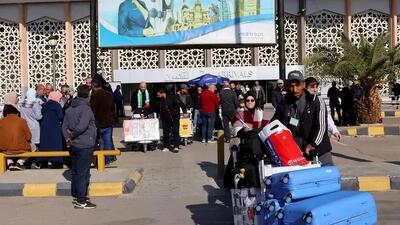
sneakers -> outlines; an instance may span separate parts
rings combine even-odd
[[[32,163],[30,167],[32,169],[40,169],[40,166],[35,163]]]
[[[206,140],[204,139],[202,139],[202,143],[206,143]]]
[[[172,149],[171,152],[176,153],[180,152],[179,151],[179,149],[180,148],[176,147]]]
[[[217,142],[214,140],[209,140],[208,142],[209,144],[213,144]]]
[[[14,164],[15,163],[10,163],[9,165],[8,163],[9,170],[12,171],[21,171],[23,170],[23,166],[18,163]]]
[[[169,149],[167,148],[165,148],[161,151],[164,152],[169,152]]]
[[[96,207],[96,205],[92,203],[88,200],[84,201],[86,202],[81,203],[77,201],[74,202],[76,203],[73,203],[75,209],[95,209]]]

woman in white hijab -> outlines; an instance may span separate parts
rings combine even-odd
[[[39,103],[36,98],[36,91],[31,88],[27,90],[27,92],[25,98],[22,103],[20,109],[21,117],[27,121],[29,129],[30,129],[32,136],[31,142],[32,146],[32,150],[35,151],[40,142],[40,126],[39,122],[42,118],[41,109],[41,107]]]

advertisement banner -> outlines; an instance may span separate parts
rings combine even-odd
[[[159,123],[158,119],[138,119],[134,120],[124,120],[123,124],[124,136],[124,141],[127,142],[132,142],[151,141],[155,141],[160,139]]]
[[[272,44],[276,43],[275,30],[275,0],[152,0],[98,0],[98,13],[99,47],[106,47],[156,46],[174,45],[233,44]]]

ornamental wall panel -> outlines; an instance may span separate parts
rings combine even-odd
[[[297,17],[292,15],[286,14],[284,23],[285,27],[285,33],[286,65],[294,65],[298,64],[298,44]],[[278,65],[278,45],[271,46],[265,46],[259,48],[259,65],[264,66],[273,66]]]
[[[232,67],[247,66],[251,66],[252,64],[251,48],[213,48],[212,50],[211,48],[212,62],[212,66],[215,67]]]
[[[13,92],[20,94],[21,87],[20,66],[19,62],[20,58],[19,50],[19,28],[18,24],[4,20],[0,18],[0,82],[0,104],[3,103],[3,98],[6,93]]]
[[[373,10],[369,10],[362,13],[352,16],[352,25],[351,29],[352,35],[352,43],[359,43],[362,35],[370,44],[381,34],[389,32],[389,16],[385,14]]]
[[[90,21],[89,17],[88,17],[73,22],[73,32],[74,60],[74,82],[75,88],[81,84],[85,83],[85,78],[91,74],[90,51]],[[112,68],[111,61],[112,63],[111,54],[111,50],[101,51],[98,48],[97,54],[98,58],[97,63],[98,72],[102,74],[104,78],[108,81],[112,81]]]
[[[52,58],[52,51],[48,44],[48,40],[52,35],[58,37],[58,41],[55,50],[55,61],[56,65],[55,68],[56,86],[66,83],[66,75],[65,42],[65,23],[45,17],[29,23],[27,24],[28,42],[29,79],[29,86],[34,87],[38,84],[53,83]]]
[[[119,50],[119,68],[122,69],[153,69],[158,68],[159,56],[158,50],[144,49],[125,49],[123,50]]]
[[[316,14],[308,15],[306,18],[306,52],[307,56],[311,54],[315,51],[317,47],[322,46],[332,49],[337,52],[341,51],[339,44],[341,40],[341,36],[343,32],[344,22],[344,17],[341,15],[327,11],[322,11]]]
[[[205,50],[203,49],[178,49],[176,50],[166,50],[166,67],[169,68],[185,68],[204,67],[205,65]]]

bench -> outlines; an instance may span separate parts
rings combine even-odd
[[[69,152],[67,151],[38,151],[34,152],[28,152],[20,154],[12,155],[0,153],[0,173],[4,173],[6,170],[6,159],[9,158],[22,158],[43,157],[65,157],[69,156]],[[99,172],[103,172],[105,169],[105,156],[114,156],[119,155],[121,154],[120,150],[98,150],[93,152],[93,155],[97,157],[97,168]]]

